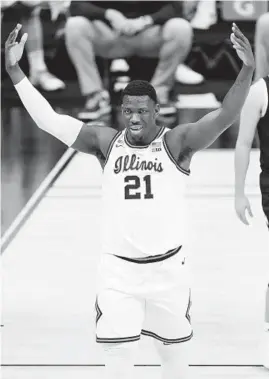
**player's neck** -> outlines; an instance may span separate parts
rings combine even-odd
[[[127,130],[126,136],[129,142],[133,145],[141,146],[148,145],[156,138],[162,128],[161,126],[155,125],[155,127],[151,129],[148,133],[144,135],[140,138],[135,138],[131,135],[130,135]]]

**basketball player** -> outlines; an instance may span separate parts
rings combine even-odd
[[[231,38],[232,43],[243,63],[242,68],[234,84],[226,96],[220,109],[214,110],[195,123],[180,125],[171,130],[158,126],[156,122],[159,110],[155,89],[147,82],[138,80],[130,83],[124,90],[122,100],[122,115],[126,128],[121,132],[92,123],[87,125],[69,116],[57,114],[27,79],[18,65],[28,35],[24,34],[18,44],[16,38],[21,26],[17,26],[11,33],[5,45],[5,58],[6,68],[24,106],[38,126],[78,151],[95,155],[103,166],[103,217],[102,254],[96,304],[97,318],[97,340],[104,348],[106,356],[106,377],[110,379],[131,379],[136,348],[141,334],[153,337],[161,358],[163,379],[186,379],[190,377],[186,342],[192,338],[192,330],[190,322],[190,292],[184,248],[186,235],[185,227],[187,214],[184,193],[190,170],[191,159],[196,152],[207,147],[238,118],[251,84],[255,63],[249,42],[237,26],[233,23]]]
[[[268,76],[255,82],[251,87],[247,98],[241,113],[239,132],[236,145],[235,154],[235,206],[236,212],[239,218],[245,225],[249,224],[246,214],[246,210],[252,216],[250,203],[245,193],[245,181],[249,163],[251,149],[256,129],[257,129],[260,143],[260,164],[261,168],[260,179],[260,187],[262,198],[262,207],[267,220],[267,225],[269,229],[269,107],[268,103],[269,85],[269,78]],[[266,313],[265,317],[266,329],[266,340],[265,361],[264,365],[269,369],[269,283],[266,295]]]

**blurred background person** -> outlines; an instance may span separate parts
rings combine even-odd
[[[189,21],[194,29],[203,29],[201,30],[209,29],[209,27],[217,22],[217,17],[216,0],[189,0],[187,1],[181,1],[182,5],[182,17]],[[204,76],[190,68],[189,66],[181,62],[176,69],[175,76],[176,81],[182,84],[187,85],[197,85],[202,84],[205,80]],[[123,59],[116,59],[112,61],[111,70],[112,72],[123,71],[128,71],[129,67],[127,62]]]
[[[156,88],[162,112],[176,112],[176,108],[171,102],[169,96],[175,80],[175,73],[179,63],[183,62],[188,54],[192,45],[192,29],[190,23],[181,17],[181,10],[182,2],[153,2],[149,1],[139,2],[110,2],[72,1],[70,7],[70,17],[66,24],[66,44],[68,52],[77,72],[81,92],[86,98],[84,109],[78,114],[78,118],[95,119],[106,113],[109,113],[111,108],[109,98],[105,95],[102,81],[95,60],[95,55],[110,59],[137,56],[158,58],[158,64],[151,81],[152,85]]]
[[[4,0],[1,3],[1,8],[2,12],[7,12],[9,9],[17,12],[21,17],[21,24],[22,22],[24,32],[28,33],[29,37],[26,44],[26,51],[29,64],[29,79],[33,85],[34,85],[45,91],[52,91],[63,90],[65,87],[65,83],[50,72],[46,65],[44,57],[42,24],[40,18],[40,7],[46,3],[51,6],[54,11],[52,14],[55,19],[57,12],[56,7],[60,12],[60,6],[65,2],[57,1],[46,2],[38,0],[26,0],[22,1]]]
[[[183,17],[189,21],[193,29],[197,29],[204,30],[209,29],[213,24],[217,23],[217,13],[216,0],[190,0],[182,2],[183,12]],[[175,75],[175,79],[180,83],[186,85],[197,85],[202,84],[205,80],[204,76],[197,72],[193,70],[187,65],[183,63],[180,63],[177,68]]]
[[[269,74],[269,11],[259,17],[256,24],[255,39],[255,50],[256,70],[255,79],[263,78]]]
[[[241,114],[239,132],[236,144],[235,155],[235,210],[240,220],[246,225],[250,224],[245,213],[247,212],[249,216],[253,216],[250,203],[245,192],[245,182],[249,164],[251,151],[256,130],[258,131],[260,150],[260,161],[261,171],[259,181],[262,200],[262,208],[265,215],[268,228],[269,228],[269,108],[268,104],[269,90],[269,78],[267,75],[265,78],[261,78],[252,85]],[[266,290],[265,313],[265,342],[263,362],[265,368],[269,368],[269,283]]]

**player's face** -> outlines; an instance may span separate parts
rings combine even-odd
[[[156,126],[156,118],[158,114],[159,109],[159,105],[154,103],[154,101],[148,96],[133,96],[125,95],[123,99],[122,106],[122,111],[123,121],[128,133],[132,139],[139,141],[149,134],[151,131],[155,132]]]

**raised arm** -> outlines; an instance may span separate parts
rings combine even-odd
[[[17,35],[22,26],[19,23],[14,30],[10,33],[5,45],[5,63],[6,69],[23,104],[26,109],[39,128],[49,133],[60,140],[67,145],[85,153],[95,154],[101,151],[105,158],[106,153],[111,140],[116,132],[114,129],[95,126],[90,127],[78,120],[67,115],[63,115],[56,113],[47,101],[28,80],[19,66],[19,62],[22,56],[25,43],[27,39],[27,33],[23,35],[20,42],[16,42]]]
[[[266,110],[266,98],[267,92],[266,85],[263,79],[261,79],[251,86],[249,93],[242,110],[240,120],[239,132],[236,144],[235,155],[235,209],[238,216],[243,223],[248,224],[248,221],[246,217],[246,209],[252,217],[252,214],[250,204],[245,194],[245,182],[249,163],[250,153],[257,125],[260,118],[262,117]]]
[[[233,24],[231,38],[233,46],[236,50],[238,55],[243,62],[242,68],[237,77],[235,82],[225,97],[222,104],[221,108],[210,112],[198,121],[194,123],[177,126],[167,134],[167,142],[172,152],[179,154],[185,151],[189,156],[193,155],[196,151],[206,148],[214,142],[222,132],[234,123],[238,117],[249,91],[255,67],[254,59],[250,43],[235,24]]]

